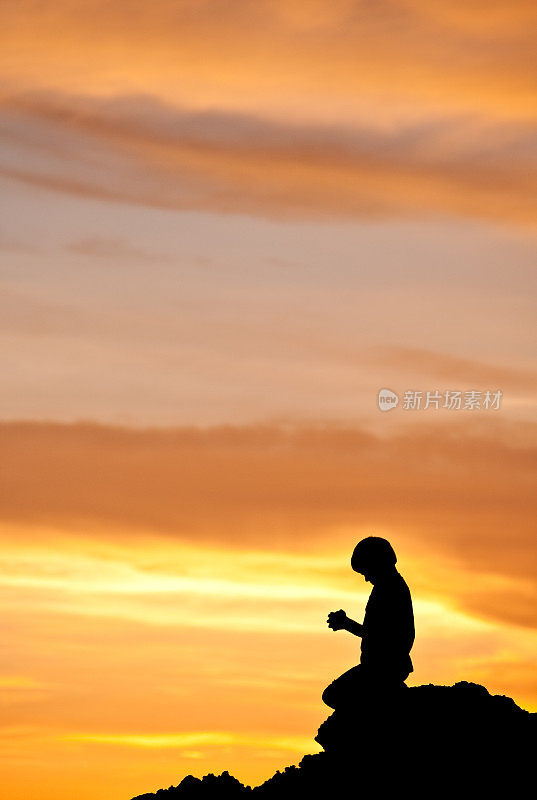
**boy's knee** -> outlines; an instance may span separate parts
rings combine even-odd
[[[335,693],[333,689],[333,683],[324,689],[322,696],[322,701],[329,707],[335,709]]]

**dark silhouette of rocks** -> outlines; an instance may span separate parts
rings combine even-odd
[[[223,798],[242,798],[246,795],[250,795],[252,791],[250,787],[246,787],[226,771],[218,776],[210,774],[200,779],[190,776],[185,777],[178,786],[159,790],[155,793],[149,793],[138,796],[135,800],[155,800],[155,798],[166,800],[177,797],[185,800],[214,797]]]
[[[325,752],[303,757],[298,766],[290,766],[255,788],[246,787],[226,772],[218,776],[208,775],[201,779],[185,777],[178,786],[139,796],[136,800],[206,800],[237,800],[246,796],[283,800],[321,796],[334,797],[390,797],[403,794],[423,798],[487,798],[527,794],[534,781],[534,768],[537,749],[537,714],[520,709],[509,697],[491,695],[484,687],[473,683],[461,682],[451,687],[427,685],[403,689],[386,697],[370,697],[364,705],[363,696],[358,707],[348,704],[331,714],[321,725],[315,738]]]

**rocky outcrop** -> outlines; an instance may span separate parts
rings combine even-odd
[[[508,697],[491,695],[484,687],[473,683],[460,682],[451,687],[429,685],[407,688],[389,697],[371,697],[353,705],[351,701],[342,709],[338,708],[320,727],[315,738],[325,752],[303,757],[299,765],[286,768],[255,788],[246,787],[226,772],[198,779],[188,776],[178,786],[139,796],[136,800],[218,800],[237,800],[246,796],[282,800],[315,797],[325,795],[329,798],[366,797],[386,798],[403,793],[420,798],[472,798],[521,797],[534,782],[534,770],[537,748],[537,716],[520,708]]]

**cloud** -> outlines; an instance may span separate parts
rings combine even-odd
[[[66,734],[60,738],[64,741],[86,742],[100,744],[112,744],[140,748],[166,748],[215,747],[219,748],[237,745],[255,749],[263,748],[302,753],[309,752],[314,752],[316,748],[310,737],[279,737],[263,735],[255,732],[243,734],[225,731],[197,731],[193,732],[167,733],[162,734],[154,733],[141,734],[131,733],[101,734],[97,733],[78,733]]]
[[[83,88],[92,93],[159,92],[170,101],[255,110],[270,109],[296,116],[356,115],[375,108],[379,118],[391,124],[399,115],[414,116],[418,109],[436,113],[486,111],[501,118],[533,116],[535,60],[535,11],[527,0],[506,3],[475,0],[461,5],[445,0],[379,0],[375,3],[346,0],[302,0],[291,3],[282,0],[177,2],[158,0],[150,5],[139,0],[109,4],[91,0],[82,5],[74,0],[60,0],[52,5],[23,0],[4,8],[2,64],[6,83],[12,86],[47,86],[78,93]]]
[[[176,209],[202,209],[228,213],[245,213],[276,218],[351,218],[399,215],[414,217],[455,215],[533,224],[537,171],[534,123],[511,123],[499,127],[467,118],[415,124],[384,132],[374,125],[357,127],[288,124],[251,115],[214,111],[201,112],[175,108],[148,96],[103,97],[63,96],[48,92],[4,97],[1,108],[4,121],[4,154],[0,167],[1,175],[34,184],[87,196]]]
[[[334,425],[221,427],[135,430],[87,424],[3,423],[4,475],[3,523],[33,532],[37,542],[42,528],[84,538],[88,530],[95,539],[123,543],[157,535],[183,545],[277,552],[325,551],[328,544],[346,547],[363,531],[386,531],[417,565],[421,557],[427,560],[427,570],[416,569],[416,579],[424,589],[452,599],[474,613],[526,626],[535,626],[536,581],[534,528],[535,500],[533,489],[537,465],[536,432],[534,424],[503,424],[496,420],[435,426],[424,423],[380,439],[355,428]]]
[[[496,389],[529,392],[534,392],[537,387],[537,373],[533,370],[494,365],[472,359],[463,358],[425,349],[392,346],[388,347],[380,346],[369,349],[370,364],[390,366],[407,375],[419,375],[422,380],[424,375],[431,379],[439,380],[444,384],[450,381],[458,385],[470,385],[474,388]]]
[[[535,26],[537,22],[537,9],[532,0],[516,0],[508,5],[501,0],[471,0],[462,4],[456,4],[447,0],[395,0],[393,5],[397,5],[416,15],[428,18],[442,28],[469,33],[481,39],[489,39],[495,36],[522,38],[528,33],[528,26]]]
[[[169,259],[168,255],[153,253],[140,247],[137,247],[122,239],[93,236],[75,240],[69,243],[66,248],[68,252],[86,256],[117,260],[128,260],[129,262],[160,263]]]

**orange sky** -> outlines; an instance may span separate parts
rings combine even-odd
[[[312,737],[325,715],[319,696],[327,682],[357,661],[359,642],[325,627],[326,612],[341,607],[360,620],[369,589],[348,567],[355,540],[372,533],[391,539],[414,597],[417,625],[412,683],[475,680],[537,711],[537,560],[535,518],[537,360],[535,350],[537,147],[537,9],[530,0],[471,0],[461,5],[443,0],[258,0],[174,0],[103,2],[5,2],[0,35],[0,182],[3,198],[0,250],[3,289],[0,352],[4,366],[0,413],[3,451],[0,586],[5,620],[0,675],[2,790],[8,800],[115,800],[178,783],[184,775],[226,770],[254,784],[317,748]],[[376,410],[380,389],[503,391],[500,410]]]

